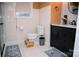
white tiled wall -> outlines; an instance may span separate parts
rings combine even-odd
[[[33,15],[31,17],[27,18],[17,18],[17,26],[20,27],[18,28],[17,29],[17,35],[19,40],[24,41],[26,39],[26,35],[29,33],[36,33],[37,24],[38,26],[39,24],[39,9],[33,9]],[[23,30],[18,29],[21,28],[23,28]]]
[[[16,12],[14,10],[14,6],[13,8],[14,4],[13,6],[14,3],[6,3],[5,6],[5,13],[6,11],[5,15],[6,17],[6,15],[11,17],[9,18],[5,18],[6,28],[6,43],[7,45],[14,44],[24,41],[26,39],[26,35],[29,33],[36,33],[36,29],[39,24],[43,25],[45,28],[45,34],[46,44],[49,45],[50,43],[49,44],[50,38],[50,6],[47,6],[43,8],[39,9],[33,9],[32,11],[33,13],[31,17],[20,18],[16,18],[14,14],[12,13]],[[16,27],[17,24],[17,29]]]
[[[25,38],[26,40],[26,35],[29,33],[35,33],[36,32],[36,28],[39,23],[39,9],[32,9],[33,13],[31,16],[31,17],[20,18],[16,18],[15,15],[14,3],[9,2],[11,3],[8,2],[4,4],[5,6],[5,16],[9,16],[9,18],[7,17],[5,17],[5,23],[6,27],[5,30],[6,28],[6,33],[5,37],[6,39],[6,43],[7,45],[16,44],[22,41],[24,41]],[[17,25],[18,28],[16,28]],[[23,30],[20,29],[21,27],[22,29]]]
[[[5,30],[5,38],[6,44],[11,44],[15,42],[16,43],[17,42],[16,37],[16,21],[14,15],[14,3],[10,3],[6,2],[8,3],[4,3],[4,18]]]

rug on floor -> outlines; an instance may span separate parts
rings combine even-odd
[[[8,57],[21,57],[22,56],[18,45],[10,45],[12,46],[7,46],[5,51],[5,55],[3,56]]]
[[[67,55],[57,49],[53,47],[53,48],[46,51],[44,52],[50,57],[67,57]]]

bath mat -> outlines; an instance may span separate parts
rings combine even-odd
[[[50,57],[67,57],[67,55],[55,48],[53,48],[44,52]]]
[[[10,45],[12,46],[7,46],[5,51],[5,55],[3,56],[8,57],[21,57],[22,56],[18,45]]]

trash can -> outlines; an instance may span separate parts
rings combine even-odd
[[[39,40],[39,44],[40,46],[44,46],[45,44],[45,37],[42,35],[40,35]]]

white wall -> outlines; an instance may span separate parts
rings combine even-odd
[[[33,9],[32,11],[33,11],[33,15],[31,17],[25,17],[25,18],[17,18],[15,17],[15,7],[14,7],[14,3],[11,3],[11,2],[10,3],[5,3],[4,5],[5,5],[5,25],[6,25],[6,35],[5,38],[6,38],[6,43],[7,45],[16,44],[22,41],[24,42],[25,37],[26,38],[26,36],[28,33],[33,33],[36,32],[36,27],[39,24],[39,10],[38,9]],[[23,27],[23,30],[21,30],[18,28]],[[9,19],[8,16],[9,16]],[[18,26],[16,27],[16,26]],[[17,27],[19,27],[17,28]]]
[[[32,12],[33,10],[33,15],[31,17],[21,18],[17,18],[17,26],[20,27],[18,28],[17,29],[17,34],[18,38],[20,41],[24,41],[25,38],[26,40],[26,35],[29,33],[36,33],[36,29],[39,24],[39,9],[33,9]],[[21,28],[23,28],[23,30],[18,29]]]
[[[6,44],[11,44],[15,42],[16,43],[17,42],[16,37],[16,22],[14,14],[14,3],[4,3],[4,18],[5,30],[5,36]]]
[[[68,9],[68,2],[63,2],[62,6],[62,10],[61,19],[61,24],[62,22],[62,17],[63,19],[64,15],[68,15],[68,21],[71,22],[73,20],[77,20],[77,15],[70,13]]]
[[[40,21],[40,25],[44,26],[45,30],[45,37],[46,43],[45,41],[47,47],[48,46],[50,45],[50,21],[51,17],[50,14],[51,16],[50,12],[51,14],[50,8],[51,10],[50,6],[47,6],[40,9],[40,18],[39,16]]]
[[[77,21],[77,22],[76,35],[75,44],[74,48],[74,52],[73,56],[75,57],[79,57],[79,15]],[[79,4],[78,6],[78,16],[79,14]]]
[[[46,45],[48,45],[49,47],[50,41],[50,6],[47,6],[40,9],[33,9],[32,11],[33,13],[31,17],[27,17],[23,18],[19,17],[21,18],[18,17],[17,19],[15,16],[14,3],[5,3],[5,16],[9,16],[9,18],[7,17],[5,17],[6,31],[6,44],[9,45],[19,43],[23,41],[23,43],[26,38],[26,35],[29,33],[35,33],[36,31],[36,27],[40,24],[44,26],[45,27],[45,31]],[[24,28],[22,30],[19,28]],[[16,27],[17,25],[17,29]]]

